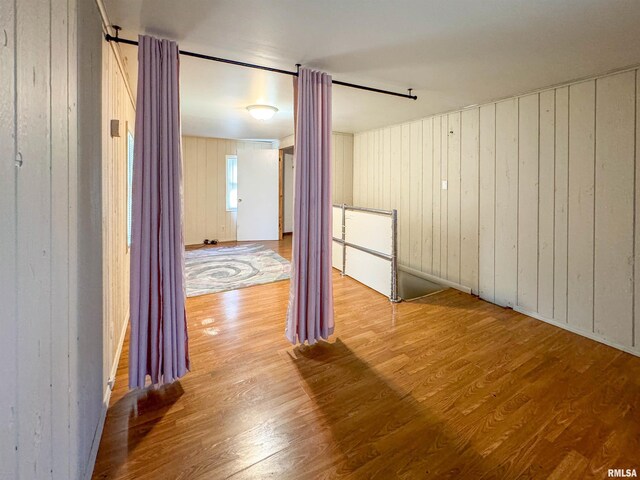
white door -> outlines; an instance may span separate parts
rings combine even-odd
[[[237,175],[238,193],[237,216],[237,241],[268,240],[278,240],[279,234],[279,161],[277,148],[269,150],[242,150],[237,152]]]

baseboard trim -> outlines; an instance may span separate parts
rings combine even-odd
[[[514,306],[513,310],[525,315],[571,332],[598,342],[633,355],[640,357],[640,351],[631,347],[617,343],[595,333],[582,330],[565,323],[563,323],[547,318],[534,312],[530,312],[518,306]]]
[[[129,316],[123,324],[114,360],[110,370],[110,374],[103,397],[102,408],[99,421],[94,436],[86,471],[85,480],[91,480],[95,466],[98,451],[103,431],[107,413],[113,388],[115,384],[115,380],[117,369],[121,355],[128,325],[129,321]]]
[[[463,285],[438,277],[403,265],[398,265],[398,269],[406,272],[410,274],[441,285],[459,290],[465,293],[472,294],[472,289]]]
[[[91,480],[95,466],[97,455],[104,426],[112,389],[107,387],[103,400],[103,403],[99,422],[96,429],[93,440],[85,476],[85,480]]]
[[[123,325],[120,334],[118,344],[112,365],[110,370],[109,383],[111,387],[109,390],[112,390],[115,383],[116,374],[120,359],[129,322],[129,318],[128,316]]]

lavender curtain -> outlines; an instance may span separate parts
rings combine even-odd
[[[298,77],[294,79],[295,143],[294,218],[292,264],[289,306],[287,317],[286,337],[294,344],[298,342],[313,344],[321,339],[327,339],[334,331],[331,254],[332,241],[331,158],[332,113],[331,108],[332,78],[325,73],[301,68]]]
[[[130,310],[131,328],[129,358],[129,388],[144,387],[148,374],[153,384],[169,383],[182,376],[189,370],[189,363],[185,305],[182,221],[182,172],[179,97],[179,71],[178,48],[175,42],[140,35],[138,59],[139,63],[134,154],[132,225]]]

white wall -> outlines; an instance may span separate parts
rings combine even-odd
[[[135,104],[126,83],[122,67],[116,55],[118,46],[114,43],[103,42],[102,75],[103,114],[102,119],[102,133],[103,149],[102,178],[103,206],[102,210],[104,283],[104,347],[103,379],[104,403],[108,403],[110,392],[109,382],[114,380],[129,317],[129,274],[130,258],[127,243],[127,158],[127,130],[131,131],[135,138]],[[120,137],[110,137],[110,122],[113,118],[120,121]]]
[[[71,384],[71,391],[68,398],[72,406],[71,417],[78,429],[78,464],[70,470],[79,472],[92,467],[93,457],[96,453],[106,408],[103,402],[106,380],[104,376],[103,333],[103,267],[102,246],[103,236],[101,219],[102,211],[102,140],[101,136],[102,120],[102,38],[101,22],[96,5],[92,2],[78,2],[78,72],[77,165],[76,219],[77,283],[72,285],[77,293],[77,333],[72,337],[71,354],[77,348],[76,365],[72,365],[71,371],[77,370]]]
[[[184,172],[184,232],[186,245],[199,244],[205,239],[218,239],[218,241],[232,241],[236,239],[236,212],[226,212],[226,155],[236,155],[238,150],[265,149],[272,148],[272,142],[243,141],[198,137],[184,136],[182,145]]]
[[[640,249],[640,197],[637,193],[638,121],[637,70],[632,70],[472,108],[354,135],[354,203],[359,206],[399,209],[399,263],[468,287],[488,301],[507,306],[626,350],[640,354],[640,319],[634,312],[639,310],[640,282],[633,283]],[[448,190],[440,188],[443,180],[448,181]]]
[[[336,132],[332,132],[332,154],[333,198],[333,203],[340,204],[344,203],[350,205],[353,201],[353,168],[354,138],[353,134]],[[280,140],[279,144],[279,148],[286,148],[294,145],[294,136],[291,135]]]
[[[4,381],[0,394],[0,478],[21,479],[60,478],[82,478],[90,462],[90,452],[96,438],[102,407],[102,283],[100,103],[101,37],[100,19],[94,2],[23,0],[0,3],[0,29],[6,33],[0,52],[0,157],[0,246],[1,305],[0,376]],[[20,156],[21,166],[12,161]]]

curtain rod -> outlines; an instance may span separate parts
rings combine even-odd
[[[187,51],[179,50],[179,53],[184,56],[188,56],[202,59],[256,69],[293,76],[298,76],[298,71],[292,71],[275,68],[223,58]],[[410,99],[417,100],[417,96],[412,94],[412,88],[408,89],[408,94],[401,93],[360,85],[336,80],[332,80],[333,84],[339,85],[352,88]],[[106,41],[138,46],[138,42],[133,40],[122,38],[117,35],[120,28],[113,27],[116,32],[116,37],[106,33],[105,38]],[[298,63],[296,66],[299,67]]]

